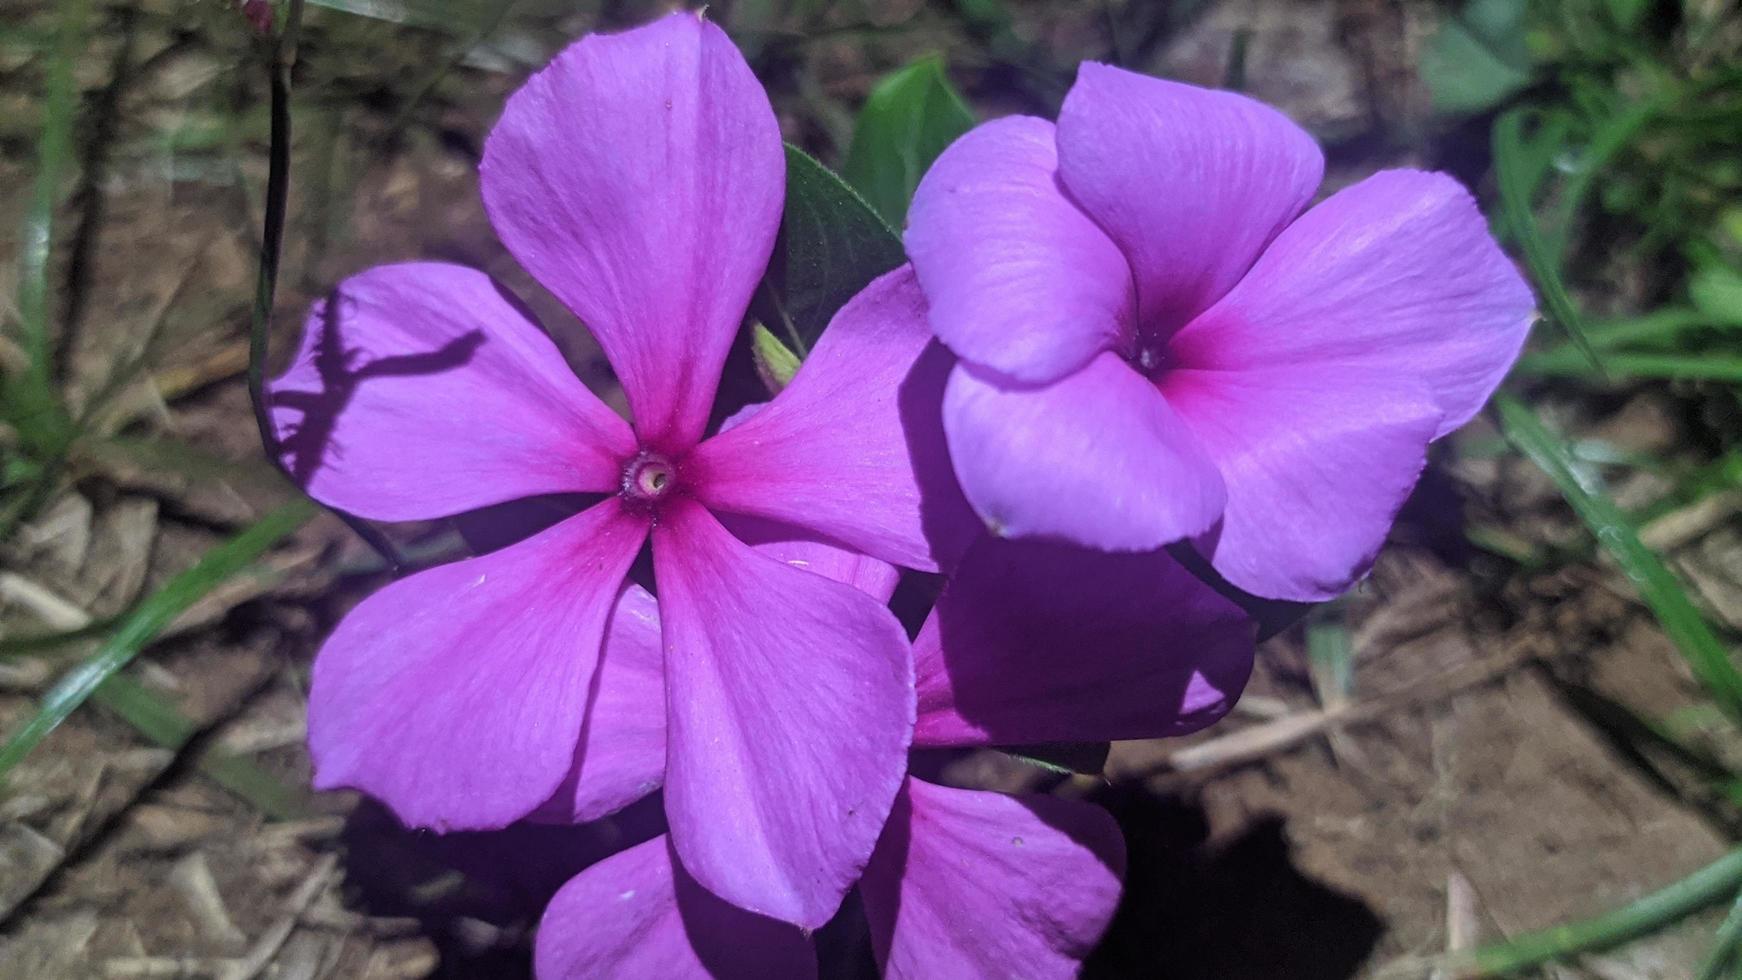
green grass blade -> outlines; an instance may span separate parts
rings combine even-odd
[[[1525,155],[1522,111],[1514,109],[1496,118],[1492,135],[1494,161],[1504,223],[1523,252],[1526,264],[1540,291],[1550,317],[1557,322],[1593,366],[1602,371],[1604,362],[1586,335],[1583,320],[1566,289],[1553,251],[1543,238],[1531,209],[1529,180],[1523,162]]]
[[[1589,920],[1557,926],[1451,957],[1444,964],[1454,976],[1505,976],[1585,952],[1611,948],[1650,933],[1736,893],[1742,886],[1742,850],[1733,851],[1677,882],[1608,913]]]
[[[72,160],[72,138],[79,100],[72,64],[83,43],[89,0],[68,0],[61,4],[56,43],[49,61],[34,180],[25,215],[17,260],[17,306],[27,367],[16,376],[0,375],[0,399],[4,404],[5,416],[26,449],[45,461],[58,461],[72,435],[71,421],[53,383],[54,354],[49,325],[49,264],[53,249],[55,216],[64,176]],[[14,496],[4,517],[4,535],[45,500],[58,471],[58,462],[45,468],[37,486]]]
[[[1353,692],[1354,678],[1354,659],[1353,636],[1339,609],[1334,607],[1308,623],[1306,630],[1307,648],[1311,680],[1322,707],[1332,708],[1347,704]]]
[[[93,700],[121,718],[151,741],[165,748],[180,751],[200,732],[200,726],[183,714],[178,708],[124,674],[114,674],[93,692]],[[245,758],[209,750],[196,761],[197,768],[215,782],[248,802],[268,818],[280,820],[294,818],[305,813],[302,793],[280,781]]]
[[[1613,379],[1659,379],[1716,381],[1742,384],[1742,356],[1717,354],[1612,353],[1605,356],[1603,371],[1599,372],[1588,363],[1580,352],[1566,351],[1529,356],[1520,360],[1517,370],[1526,375],[1562,377],[1606,376]]]
[[[49,387],[52,358],[48,321],[48,265],[52,250],[54,217],[63,177],[71,161],[74,119],[79,105],[72,63],[81,46],[90,0],[67,0],[61,3],[57,45],[49,64],[35,179],[26,217],[19,260],[18,308],[24,332],[24,345],[34,383]]]
[[[1726,967],[1738,959],[1738,954],[1742,949],[1742,893],[1738,893],[1737,899],[1716,934],[1712,951],[1697,975],[1696,980],[1717,980],[1724,972]]]
[[[1731,662],[1727,651],[1688,597],[1684,587],[1655,554],[1642,543],[1635,528],[1612,501],[1580,481],[1579,470],[1565,444],[1549,432],[1529,408],[1512,397],[1502,396],[1496,401],[1506,437],[1548,474],[1603,548],[1609,552],[1636,587],[1657,620],[1721,710],[1737,724],[1742,724],[1742,677]]]
[[[275,510],[253,526],[207,552],[193,567],[177,576],[127,614],[115,632],[90,658],[69,672],[47,693],[37,712],[0,751],[0,780],[55,728],[92,695],[95,690],[129,662],[183,611],[255,560],[270,547],[307,521],[316,510],[307,499],[298,499]]]
[[[1641,348],[1660,348],[1674,345],[1688,332],[1705,329],[1732,329],[1742,325],[1742,320],[1732,322],[1697,308],[1673,306],[1660,308],[1638,316],[1587,322],[1587,339],[1601,351]],[[1572,343],[1562,343],[1525,356],[1520,363],[1536,360],[1563,360],[1583,357]]]
[[[1559,215],[1552,252],[1557,258],[1565,255],[1571,240],[1574,221],[1595,183],[1595,179],[1620,152],[1636,138],[1645,125],[1674,102],[1675,91],[1667,90],[1653,98],[1628,104],[1618,113],[1600,124],[1582,153],[1579,167],[1567,181],[1558,207]]]

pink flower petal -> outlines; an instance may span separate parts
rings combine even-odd
[[[582,872],[560,890],[545,911],[536,936],[534,969],[539,980],[603,980],[607,978],[678,980],[735,977],[807,978],[816,976],[816,956],[810,942],[798,929],[731,906],[696,884],[673,859],[667,836],[661,836],[619,853]]]
[[[911,207],[904,242],[931,304],[930,321],[939,338],[961,357],[1028,383],[1053,381],[1080,368],[1099,352],[1120,346],[1129,338],[1134,299],[1130,269],[1116,245],[1065,195],[1056,178],[1058,163],[1053,124],[1033,117],[1009,117],[979,126],[945,150],[921,181]]]
[[[1109,554],[1068,545],[987,538],[972,548],[947,585],[913,645],[919,713],[914,742],[921,746],[1011,744],[1150,738],[1186,734],[1216,721],[1231,708],[1247,681],[1254,659],[1254,626],[1238,606],[1201,583],[1164,552]]]
[[[724,33],[697,14],[679,12],[622,34],[589,36],[566,49],[511,97],[485,148],[481,177],[485,206],[502,240],[520,262],[588,324],[623,382],[642,441],[669,452],[693,446],[707,419],[725,356],[772,249],[783,203],[785,161],[778,126],[764,91]]]
[[[943,787],[908,779],[861,887],[874,946],[885,977],[933,980],[975,980],[986,977],[1073,978],[1108,925],[1118,905],[1125,864],[1124,840],[1111,815],[1092,805],[1043,796],[1016,797]]]
[[[309,738],[318,788],[354,787],[382,800],[409,826],[442,830],[498,828],[526,815],[551,796],[572,764],[606,623],[624,576],[646,533],[646,524],[611,499],[518,544],[486,555],[424,571],[389,585],[358,605],[330,636],[315,662],[309,712]]]
[[[1014,538],[1037,537],[1058,538],[1105,550],[1150,550],[1203,531],[1215,522],[1226,496],[1221,478],[1197,440],[1151,383],[1109,352],[1082,370],[1052,385],[1030,389],[1004,387],[960,364],[952,374],[944,399],[944,425],[957,475],[969,501],[997,535]]]
[[[909,266],[876,279],[837,314],[789,386],[763,408],[701,445],[685,465],[694,475],[700,499],[713,509],[763,517],[802,527],[885,560],[916,569],[935,570],[976,530],[942,451],[938,414],[947,353],[931,350],[922,297]]]
[[[596,669],[586,690],[585,713],[570,771],[551,799],[532,816],[545,822],[582,823],[605,817],[657,790],[663,783],[666,747],[663,654],[657,603],[653,596],[638,586],[625,582],[610,614]]]
[[[549,493],[612,490],[621,479],[621,460],[635,452],[630,429],[576,378],[553,343],[491,278],[473,269],[438,262],[379,266],[348,279],[311,310],[296,359],[269,387],[272,415],[288,470],[321,502],[379,521],[429,519],[511,499]]]
[[[904,773],[913,717],[911,658],[905,635],[889,610],[859,591],[753,553],[696,503],[677,499],[667,506],[654,530],[654,559],[666,648],[668,739],[666,807],[676,849],[687,869],[708,889],[739,906],[808,928],[826,923],[864,867]]]
[[[637,585],[625,583],[610,617],[598,667],[590,686],[587,713],[570,773],[552,798],[532,816],[545,822],[583,823],[606,816],[653,792],[663,784],[666,752],[666,723],[662,638],[656,599]],[[890,564],[818,540],[802,531],[768,521],[733,515],[723,521],[733,534],[759,554],[861,590],[881,602],[887,602],[898,581],[898,571]]]
[[[1426,391],[1443,414],[1435,438],[1460,426],[1479,410],[1517,357],[1535,315],[1530,288],[1493,239],[1473,199],[1456,181],[1442,174],[1400,170],[1382,172],[1327,199],[1286,229],[1229,296],[1177,334],[1169,351],[1181,366],[1234,370],[1255,366],[1313,375],[1329,366],[1364,368],[1411,380]]]
[[[733,514],[719,516],[720,521],[738,539],[760,554],[786,564],[852,587],[883,603],[887,603],[898,583],[900,571],[888,563],[818,538],[812,533],[773,521]]]
[[[1196,432],[1228,482],[1228,502],[1221,525],[1196,542],[1221,575],[1240,589],[1268,598],[1318,602],[1341,594],[1370,568],[1400,508],[1425,466],[1427,445],[1437,432],[1442,417],[1427,394],[1396,373],[1320,364],[1309,372],[1293,368],[1173,371],[1166,377],[1166,395]]]
[[[1263,249],[1309,202],[1322,178],[1323,155],[1311,137],[1276,110],[1245,96],[1167,81],[1086,61],[1059,114],[1059,177],[1072,195],[1122,249],[1135,275],[1144,330],[1161,339],[1222,296],[1241,277]]]

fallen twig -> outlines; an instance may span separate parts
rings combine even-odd
[[[1537,639],[1524,636],[1507,643],[1499,655],[1457,667],[1385,695],[1331,709],[1303,711],[1236,731],[1230,734],[1169,751],[1158,760],[1135,764],[1111,765],[1108,776],[1113,781],[1141,779],[1168,772],[1205,772],[1255,761],[1298,744],[1329,729],[1374,721],[1394,712],[1428,702],[1494,680],[1541,654]]]
[[[219,980],[251,980],[267,967],[290,936],[303,913],[332,880],[338,868],[338,855],[328,854],[320,859],[294,891],[288,901],[285,913],[264,932],[245,956],[219,973]]]

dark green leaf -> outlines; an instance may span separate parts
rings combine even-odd
[[[1446,18],[1429,40],[1420,60],[1420,72],[1431,93],[1434,107],[1441,112],[1458,114],[1479,112],[1497,106],[1529,85],[1533,74],[1530,54],[1523,44],[1523,18],[1526,11],[1525,0],[1478,0],[1467,5],[1459,16]]]
[[[1600,544],[1610,554],[1632,582],[1664,630],[1718,706],[1735,722],[1742,725],[1742,678],[1729,658],[1729,653],[1690,600],[1683,585],[1640,539],[1636,530],[1611,500],[1580,480],[1580,469],[1563,442],[1551,434],[1526,405],[1506,395],[1496,399],[1506,437],[1548,474]]]
[[[48,692],[37,712],[0,751],[0,780],[34,747],[187,608],[248,565],[278,541],[306,522],[316,510],[307,499],[298,499],[275,510],[253,526],[207,552],[193,567],[177,576],[126,615],[114,633],[94,655],[69,672]]]
[[[860,113],[842,171],[842,175],[892,227],[903,224],[913,192],[929,166],[944,149],[975,124],[974,115],[946,77],[941,57],[931,55],[892,73],[877,84]]]
[[[899,238],[863,199],[837,175],[795,146],[788,145],[785,213],[765,284],[752,308],[753,315],[784,339],[799,357],[804,357],[836,311],[875,278],[899,266],[906,259]]]

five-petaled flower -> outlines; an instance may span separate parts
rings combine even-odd
[[[286,438],[287,463],[317,499],[374,520],[428,519],[546,493],[604,495],[581,513],[508,548],[410,576],[374,594],[342,621],[315,662],[309,736],[319,786],[356,786],[382,799],[411,826],[496,828],[535,813],[583,818],[610,811],[651,788],[620,756],[648,745],[593,737],[603,677],[600,646],[634,559],[650,537],[662,632],[662,772],[672,848],[697,882],[736,905],[807,928],[825,923],[868,861],[903,781],[915,713],[910,645],[894,615],[865,593],[756,551],[721,522],[752,518],[778,557],[781,539],[816,538],[918,570],[937,569],[899,398],[927,380],[910,376],[930,340],[912,273],[903,268],[873,283],[836,317],[795,379],[772,403],[730,430],[704,439],[722,363],[774,244],[784,196],[784,149],[765,93],[724,33],[695,14],[678,13],[624,34],[587,37],[565,51],[512,97],[485,147],[481,185],[488,215],[511,254],[588,325],[625,387],[633,428],[586,389],[525,311],[483,272],[432,262],[379,267],[347,280],[311,314],[299,358],[273,385],[274,419]]]
[[[1448,176],[1407,170],[1381,172],[1302,212],[1320,184],[1324,158],[1314,140],[1279,113],[1253,100],[1085,62],[1055,124],[1015,116],[982,125],[952,145],[920,183],[904,241],[927,298],[934,332],[961,360],[948,383],[943,418],[955,471],[974,508],[1000,536],[1062,539],[1109,551],[1144,552],[1186,538],[1234,585],[1264,597],[1303,600],[1332,598],[1365,572],[1425,463],[1426,447],[1474,415],[1516,358],[1534,314],[1531,292],[1491,237],[1470,195]]]
[[[1094,805],[1044,796],[1015,797],[940,786],[909,775],[857,888],[873,950],[887,978],[1073,977],[1112,918],[1120,893],[1125,853],[1119,829],[1109,815]],[[673,856],[669,836],[661,835],[594,865],[570,881],[553,899],[538,930],[535,971],[542,980],[606,977],[815,977],[818,951],[799,929],[738,909],[697,885]],[[589,738],[637,749],[612,752],[621,772],[648,786],[659,782],[664,722],[659,711],[660,627],[653,597],[633,586],[623,594],[606,643]],[[793,555],[814,571],[886,601],[897,582],[893,567],[826,544],[806,543]],[[948,669],[936,656],[916,660],[919,688],[945,692],[922,705],[917,747],[955,744],[961,712],[945,679],[927,676]],[[1036,712],[1048,718],[1049,697],[1041,684],[1001,684],[990,674],[969,693],[996,692],[1008,706],[1008,734],[1024,738],[1021,717]],[[1089,686],[1109,689],[1126,682],[1146,687],[1140,673],[1099,678]],[[1092,659],[1079,678],[1120,661]],[[1006,662],[1011,673],[1025,672],[1029,665]]]

